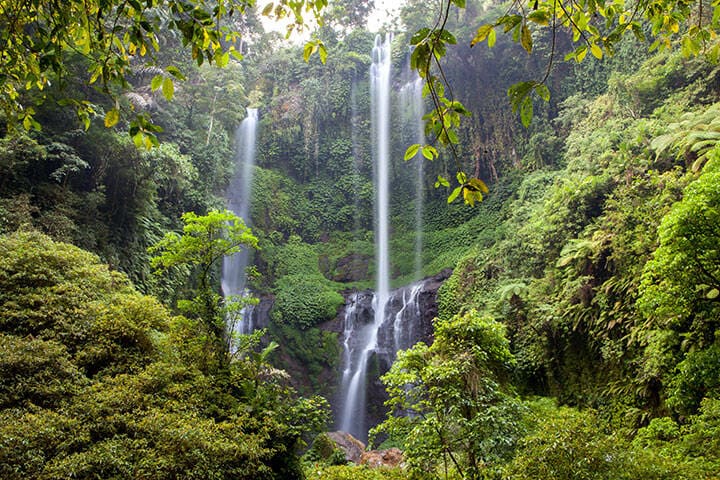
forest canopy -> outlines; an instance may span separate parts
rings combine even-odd
[[[69,76],[82,78],[86,87],[95,89],[114,100],[104,111],[89,98],[60,98],[61,102],[74,105],[86,129],[95,113],[104,116],[104,126],[113,127],[120,120],[120,105],[117,96],[130,86],[130,78],[140,70],[157,66],[158,52],[177,36],[198,66],[206,62],[223,67],[229,63],[231,57],[242,59],[241,38],[246,20],[254,6],[254,0],[224,0],[209,2],[203,0],[63,1],[37,1],[3,0],[0,6],[0,103],[10,127],[19,122],[27,130],[41,128],[34,117],[36,110],[33,105],[49,99],[45,90],[54,83],[64,84]],[[317,18],[327,0],[281,0],[267,5],[262,14],[279,18],[291,16],[294,20],[290,28],[303,28],[305,10]],[[185,80],[185,74],[175,64],[159,65],[151,83],[152,91],[160,89],[167,100],[174,96],[174,80]],[[152,124],[146,115],[139,114],[129,128],[132,135],[155,144],[159,127]],[[73,70],[71,63],[77,57],[82,68]]]

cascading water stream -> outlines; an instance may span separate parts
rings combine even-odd
[[[401,290],[402,294],[402,306],[398,312],[394,315],[393,329],[394,353],[410,348],[417,340],[419,336],[415,328],[422,315],[419,302],[419,295],[422,291],[424,286],[424,282],[419,282]]]
[[[406,81],[400,90],[400,104],[404,133],[403,137],[407,145],[416,144],[425,144],[424,123],[422,118],[424,115],[424,106],[422,94],[423,82],[416,71],[409,69],[409,60],[406,75]],[[415,263],[414,267],[416,281],[422,278],[423,222],[424,188],[424,158],[419,151],[413,160],[416,172],[415,185]]]
[[[258,110],[254,108],[248,108],[246,117],[239,126],[236,133],[236,171],[230,183],[227,193],[227,208],[244,220],[246,224],[250,226],[250,203],[253,173],[255,162],[256,145],[258,118]],[[221,282],[223,296],[238,295],[246,295],[246,275],[245,271],[249,260],[249,252],[246,248],[229,257],[224,257]],[[246,307],[240,315],[240,322],[236,321],[234,325],[228,325],[229,330],[238,333],[250,333],[253,329],[250,319],[251,307]]]
[[[374,152],[376,201],[375,223],[376,269],[376,289],[373,298],[373,321],[359,330],[354,330],[357,354],[349,354],[341,388],[345,395],[342,406],[340,421],[340,429],[363,439],[367,436],[365,421],[366,387],[368,363],[378,344],[378,332],[385,319],[385,310],[389,294],[389,224],[388,219],[389,201],[390,113],[390,99],[391,47],[392,35],[387,33],[384,40],[378,34],[372,53],[372,63],[370,73],[370,83]],[[346,332],[347,322],[353,320],[346,318]]]
[[[379,417],[369,418],[368,403],[382,404],[384,391],[379,391],[377,382],[368,382],[368,366],[381,373],[389,369],[399,350],[407,349],[419,341],[427,338],[431,329],[425,310],[428,306],[428,294],[428,282],[432,283],[435,279],[431,278],[388,292],[382,319],[378,319],[378,296],[370,291],[355,292],[347,298],[343,329],[343,359],[342,386],[346,394],[340,412],[337,427],[363,441],[367,439],[368,428],[377,423]]]
[[[389,291],[389,222],[388,218],[389,206],[390,133],[390,101],[391,79],[391,50],[392,34],[387,33],[383,42],[378,35],[375,40],[375,46],[373,50],[373,63],[371,67],[371,89],[372,109],[375,138],[375,172],[376,206],[376,260],[377,264],[375,324],[379,325],[384,318],[384,310]]]

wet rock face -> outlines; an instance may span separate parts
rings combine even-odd
[[[332,280],[339,282],[354,282],[369,279],[368,271],[371,257],[360,254],[351,254],[338,260],[335,266],[334,273]]]
[[[259,302],[253,309],[251,315],[251,321],[254,329],[258,329],[267,328],[270,323],[270,311],[273,306],[275,298],[273,294],[264,294],[259,297]]]
[[[387,394],[379,378],[390,369],[398,351],[407,349],[421,341],[428,343],[432,342],[433,330],[432,320],[437,316],[437,290],[452,272],[448,269],[434,276],[390,292],[384,311],[383,322],[378,326],[375,320],[375,296],[372,290],[346,293],[346,305],[335,320],[325,326],[338,333],[344,348],[341,385],[332,403],[336,419],[344,419],[338,422],[338,427],[349,430],[354,435],[362,440],[366,439],[368,430],[385,419]],[[348,380],[360,370],[362,388],[359,393],[348,387]],[[367,341],[376,341],[369,356],[361,354],[369,348]],[[376,335],[371,334],[369,329],[377,328]],[[352,395],[364,395],[360,400]],[[349,418],[353,418],[352,425],[347,424]]]

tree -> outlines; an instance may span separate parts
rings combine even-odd
[[[331,5],[324,15],[326,21],[334,28],[343,31],[348,32],[353,29],[364,28],[367,22],[367,18],[374,7],[374,0],[345,0],[339,1],[335,0]]]
[[[514,362],[502,324],[471,310],[435,324],[435,342],[430,346],[420,342],[405,352],[400,352],[390,371],[382,379],[387,388],[389,399],[386,404],[391,410],[387,420],[374,430],[375,434],[385,432],[402,443],[410,468],[417,471],[433,472],[441,466],[447,471],[451,467],[462,479],[482,479],[485,471],[509,453],[521,431],[517,421],[520,412],[520,402],[515,399],[509,380],[509,374]]]
[[[0,104],[11,127],[20,122],[26,129],[40,129],[40,125],[34,118],[35,110],[32,104],[45,101],[47,87],[54,82],[63,82],[68,73],[68,58],[76,54],[86,60],[87,86],[98,86],[103,93],[115,99],[115,105],[104,113],[105,126],[116,125],[120,117],[117,92],[128,87],[129,74],[141,64],[154,63],[161,48],[161,32],[171,30],[179,33],[184,46],[190,47],[192,58],[200,65],[206,62],[223,66],[228,64],[231,56],[243,58],[236,47],[241,33],[232,20],[233,16],[245,14],[254,4],[254,0],[171,0],[89,1],[71,0],[60,2],[49,0],[29,2],[18,0],[3,0],[0,5]],[[310,11],[316,18],[328,0],[279,0],[268,5],[262,14],[294,18],[291,28],[303,28],[303,11]],[[152,79],[152,90],[161,89],[167,100],[174,96],[174,79],[184,79],[184,74],[172,64]],[[160,130],[144,115],[140,115],[130,124],[130,134],[149,145],[157,142],[154,134]],[[93,115],[100,112],[99,107],[86,98],[64,100],[73,104],[87,129]]]
[[[172,232],[167,233],[163,239],[149,249],[150,253],[158,253],[151,260],[151,265],[160,272],[175,268],[183,268],[194,270],[186,272],[197,274],[198,288],[193,299],[180,302],[178,306],[187,314],[200,319],[206,327],[208,335],[209,354],[214,357],[219,367],[226,366],[229,360],[229,346],[231,341],[226,326],[226,315],[239,310],[248,300],[234,298],[224,299],[215,291],[212,280],[213,269],[217,267],[219,261],[226,256],[239,252],[243,248],[257,248],[258,240],[240,218],[227,210],[222,211],[210,211],[207,215],[199,216],[191,211],[182,215],[184,226],[182,235]]]
[[[711,342],[717,323],[718,303],[720,299],[720,252],[718,248],[720,233],[720,151],[717,147],[710,155],[710,160],[705,166],[700,176],[686,188],[684,198],[675,204],[658,228],[659,244],[652,260],[646,264],[642,277],[640,306],[646,315],[656,321],[658,326],[683,329],[692,324],[695,335],[701,335],[693,340],[702,342],[702,337],[706,335],[705,341]]]

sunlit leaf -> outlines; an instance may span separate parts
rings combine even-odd
[[[421,144],[413,144],[407,148],[405,153],[404,156],[404,160],[407,161],[415,157],[420,149],[421,148]]]
[[[472,190],[479,191],[485,193],[489,193],[489,189],[485,183],[481,180],[477,178],[470,178],[467,183]]]
[[[474,206],[476,201],[482,201],[483,197],[481,193],[477,191],[474,191],[466,187],[467,188],[463,188],[463,198],[466,205]]]
[[[313,48],[317,47],[312,43],[309,42],[305,44],[303,51],[303,59],[306,63],[309,62],[310,56],[311,56],[313,52]]]
[[[447,202],[449,204],[453,202],[459,195],[463,189],[463,187],[458,185],[448,197]]]
[[[430,145],[427,145],[422,148],[422,155],[427,159],[432,161],[433,160],[439,156],[437,149]]]
[[[186,78],[178,68],[174,66],[167,66],[166,71],[171,75],[179,80],[183,81],[187,79]]]
[[[229,52],[226,52],[221,55],[217,57],[217,63],[218,67],[226,67],[229,62],[230,55]]]
[[[488,24],[479,27],[475,36],[470,44],[471,47],[478,43],[479,43],[487,39],[489,34],[494,31],[494,25]]]
[[[532,100],[530,96],[526,96],[520,105],[520,113],[521,123],[527,128],[530,124],[532,120],[533,114],[533,105]]]
[[[151,91],[155,91],[161,87],[164,79],[163,75],[156,75],[152,78],[151,83]]]
[[[586,45],[583,45],[576,50],[575,54],[575,58],[578,63],[582,62],[585,57],[587,53],[588,49]]]
[[[545,101],[548,102],[550,99],[550,92],[548,88],[545,84],[538,84],[535,88],[536,93]]]
[[[549,25],[549,20],[550,18],[548,10],[535,10],[528,14],[527,19],[535,23],[540,25],[545,26]]]
[[[428,37],[430,30],[429,28],[423,28],[419,30],[412,36],[410,41],[411,45],[417,45]]]
[[[118,109],[114,108],[106,112],[104,119],[104,123],[105,127],[109,128],[117,124],[119,120],[120,116]]]
[[[533,45],[531,33],[529,28],[527,24],[523,23],[521,29],[521,36],[520,40],[523,47],[528,53],[532,52]]]
[[[174,83],[170,77],[164,77],[162,84],[162,92],[165,99],[169,101],[173,99],[174,93]]]

